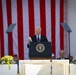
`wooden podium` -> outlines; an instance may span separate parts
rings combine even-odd
[[[51,59],[52,51],[51,46],[51,42],[31,42],[29,48],[29,56],[31,60],[44,60],[47,59],[45,60]]]

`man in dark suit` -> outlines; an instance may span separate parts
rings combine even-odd
[[[27,46],[29,49],[30,42],[48,42],[47,38],[45,36],[41,35],[41,27],[36,27],[35,30],[35,35],[31,37],[29,37]]]
[[[65,55],[64,50],[60,50],[60,57],[57,59],[63,59],[61,60],[65,59],[69,59],[65,57]]]

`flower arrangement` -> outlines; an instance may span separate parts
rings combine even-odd
[[[12,56],[11,55],[7,55],[5,56],[0,59],[0,63],[3,64],[7,64],[8,65],[8,69],[10,69],[10,65],[11,63],[15,63]]]

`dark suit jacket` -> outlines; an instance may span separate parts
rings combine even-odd
[[[36,37],[36,35],[32,37],[31,36],[32,42],[48,42],[47,38],[46,37],[41,35],[41,39],[38,41]],[[29,48],[29,44],[27,44],[28,49]]]
[[[62,59],[69,59],[65,57],[65,58]],[[62,58],[58,58],[56,59],[60,59]]]

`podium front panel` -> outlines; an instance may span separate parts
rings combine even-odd
[[[51,42],[31,42],[30,44],[29,53],[29,57],[51,57],[52,51],[51,46]]]

